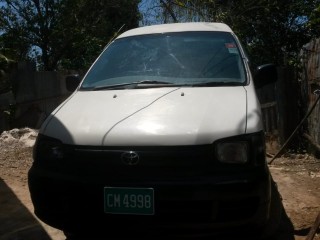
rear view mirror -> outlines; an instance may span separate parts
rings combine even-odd
[[[79,86],[80,82],[80,78],[79,75],[70,75],[66,77],[66,86],[67,90],[71,92],[75,91],[75,89]]]
[[[277,74],[277,69],[275,65],[273,64],[266,64],[258,67],[254,75],[254,80],[255,86],[257,89],[262,87],[268,84],[274,83],[276,82],[278,77]]]

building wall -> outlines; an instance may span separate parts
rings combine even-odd
[[[303,97],[303,106],[306,112],[310,108],[314,105],[318,97],[319,96],[314,93],[316,89],[320,90],[320,39],[315,39],[309,43],[304,46],[300,54],[301,58],[301,63],[302,69],[300,77],[301,87],[301,94]],[[306,132],[316,144],[320,145],[320,102],[318,102],[308,119],[307,127]]]
[[[13,91],[5,94],[0,95],[0,132],[11,128],[22,127],[39,128],[44,119],[61,103],[71,94],[66,88],[65,77],[68,73],[52,72],[40,72],[36,71],[35,66],[31,63],[26,63],[18,63],[17,68],[12,75],[12,79]],[[11,117],[8,116],[8,111],[11,111]]]

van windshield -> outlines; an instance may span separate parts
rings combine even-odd
[[[236,42],[231,33],[223,32],[183,32],[179,33],[170,33],[143,35],[136,36],[117,39],[107,47],[91,68],[83,81],[81,89],[96,89],[100,87],[125,86],[132,84],[146,84],[151,87],[154,85],[163,86],[180,85],[189,86],[228,85],[232,86],[237,85],[245,85],[246,81],[245,72],[242,58]]]

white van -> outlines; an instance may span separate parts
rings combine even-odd
[[[36,214],[43,221],[66,232],[68,236],[98,233],[106,236],[138,233],[145,236],[153,235],[155,229],[165,230],[157,233],[167,234],[166,230],[186,234],[214,232],[220,229],[249,226],[259,230],[270,223],[270,209],[274,208],[271,192],[272,183],[265,157],[264,135],[261,112],[247,58],[236,36],[227,25],[220,23],[181,23],[143,27],[124,32],[104,49],[82,80],[69,79],[70,87],[74,80],[77,87],[73,94],[52,113],[42,125],[34,150],[34,163],[29,172],[29,187]],[[274,65],[265,65],[257,69],[256,85],[262,85],[277,79]]]

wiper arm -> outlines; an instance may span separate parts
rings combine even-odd
[[[109,89],[123,89],[125,87],[129,86],[133,86],[133,89],[141,84],[151,84],[149,85],[157,84],[161,85],[166,84],[164,85],[171,84],[173,83],[162,81],[145,80],[139,81],[128,83],[124,83],[111,85],[101,86],[97,86],[92,88],[92,90],[96,91],[100,90]]]
[[[122,89],[123,87],[132,85],[134,83],[124,83],[120,84],[109,85],[101,86],[97,86],[92,88],[91,90],[95,91],[107,89]]]
[[[144,80],[135,82],[133,83],[137,84],[172,84],[174,83],[163,81],[149,80]]]
[[[204,86],[202,87],[211,86],[243,86],[243,83],[241,82],[202,82],[204,83],[200,83],[192,84],[193,87],[199,87],[197,86],[201,87]]]

